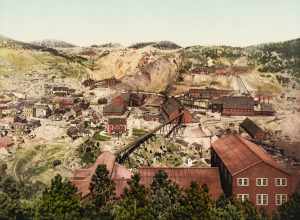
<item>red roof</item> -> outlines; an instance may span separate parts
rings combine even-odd
[[[170,180],[174,182],[179,186],[183,188],[188,188],[193,181],[198,183],[200,186],[204,184],[208,186],[211,196],[216,199],[223,193],[220,181],[218,168],[214,167],[208,168],[154,168],[148,167],[150,168],[140,168],[139,171],[141,178],[141,184],[146,186],[150,186],[153,180],[153,176],[160,170],[162,170],[166,172]]]
[[[6,137],[0,137],[0,148],[7,148],[13,145],[14,144],[13,140],[9,137],[5,136]]]
[[[96,161],[92,166],[88,168],[75,170],[71,179],[71,182],[76,186],[83,197],[87,196],[90,192],[89,188],[92,176],[93,176],[95,172],[97,167],[101,164],[106,165],[106,167],[110,174],[111,179],[116,183],[116,192],[117,196],[120,196],[123,191],[124,188],[122,188],[123,184],[125,186],[126,181],[131,178],[131,172],[127,169],[121,165],[120,165],[115,162],[116,158],[114,154],[108,151],[105,151],[98,157]],[[120,181],[123,180],[125,181]],[[120,184],[122,185],[117,185]]]
[[[256,165],[260,163],[265,163],[285,173],[289,174],[289,172],[278,164],[263,148],[237,135],[229,135],[218,139],[212,143],[212,147],[221,159],[231,174],[235,175],[245,170],[246,169]]]

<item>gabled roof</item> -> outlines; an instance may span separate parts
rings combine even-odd
[[[151,184],[154,176],[159,170],[164,170],[167,174],[169,179],[174,182],[180,187],[184,188],[188,188],[191,184],[191,182],[195,182],[201,185],[205,184],[209,187],[209,192],[215,200],[223,193],[220,181],[218,168],[214,167],[208,168],[159,168],[161,167],[155,168],[150,167],[148,168],[139,168],[139,173],[141,178],[140,183],[148,188]]]
[[[102,164],[107,166],[106,167],[109,172],[110,178],[115,181],[116,185],[116,187],[118,190],[116,193],[119,197],[121,193],[123,188],[122,187],[131,176],[132,175],[130,171],[126,168],[116,163],[116,158],[114,154],[108,151],[104,151],[96,160],[96,161],[91,167],[82,169],[75,170],[73,173],[73,177],[71,178],[71,182],[76,186],[83,197],[87,196],[90,192],[89,186],[90,188],[91,179],[95,172],[98,166]],[[122,184],[121,186],[117,184]]]
[[[264,149],[257,145],[237,135],[229,135],[218,139],[212,143],[212,148],[218,155],[231,174],[233,176],[243,171],[260,163],[265,163],[289,175],[290,173],[276,162]]]
[[[178,111],[183,108],[182,107],[179,101],[176,99],[172,97],[168,99],[163,103],[162,107],[165,113],[169,116],[174,112]]]

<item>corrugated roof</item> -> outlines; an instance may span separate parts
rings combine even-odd
[[[289,174],[289,172],[278,164],[263,148],[237,135],[229,135],[218,139],[212,143],[212,147],[221,159],[231,174],[234,175],[250,167],[262,162],[266,163],[275,168],[280,170],[285,173]]]
[[[218,168],[175,168],[154,168],[148,167],[150,168],[140,168],[139,171],[141,178],[140,183],[148,187],[150,186],[153,180],[153,176],[160,170],[162,170],[166,172],[170,180],[174,182],[178,185],[183,188],[188,188],[193,181],[198,183],[200,186],[204,184],[208,186],[211,196],[216,199],[223,193],[219,177],[219,172]]]

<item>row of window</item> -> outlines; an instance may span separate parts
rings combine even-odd
[[[269,201],[268,194],[256,194],[256,205],[268,205]],[[287,194],[276,194],[275,197],[275,204],[279,206],[286,202],[287,202],[287,198],[288,198]],[[242,201],[250,200],[249,199],[249,194],[237,194],[237,198]]]
[[[256,186],[268,186],[268,178],[256,178]],[[287,178],[275,178],[275,186],[287,186]],[[237,185],[240,186],[249,186],[249,178],[237,178]]]

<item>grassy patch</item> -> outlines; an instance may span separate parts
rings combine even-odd
[[[135,136],[139,137],[144,135],[148,132],[146,130],[142,129],[133,128],[132,132],[133,136]]]
[[[99,133],[97,133],[94,135],[94,139],[98,141],[108,141],[112,138],[111,137],[103,135]]]

